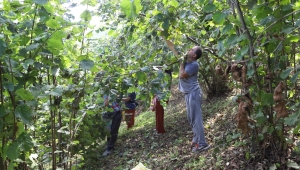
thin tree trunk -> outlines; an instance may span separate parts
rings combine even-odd
[[[249,54],[250,58],[252,58],[253,59],[255,55],[254,54],[254,46],[253,39],[250,33],[249,29],[248,29],[244,19],[242,11],[240,7],[239,2],[238,0],[235,0],[235,4],[237,11],[239,17],[243,28],[249,40]],[[257,89],[260,90],[261,90],[261,85],[260,81],[256,68],[256,64],[257,63],[253,62],[252,66],[254,70],[254,75],[256,83]]]

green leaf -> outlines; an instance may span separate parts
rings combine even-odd
[[[178,7],[179,3],[175,0],[171,0],[170,2],[169,0],[169,5],[176,7]]]
[[[169,20],[167,19],[165,19],[162,25],[162,27],[164,30],[168,30],[170,25],[169,22]]]
[[[23,132],[17,139],[17,140],[19,147],[23,149],[23,151],[28,152],[26,151],[30,151],[33,147],[34,146],[31,138],[30,135],[25,132]]]
[[[54,89],[47,94],[49,95],[58,96],[62,96],[63,92],[63,89],[58,87]]]
[[[249,49],[249,46],[244,46],[243,48],[236,53],[236,55],[235,59],[238,61],[242,60],[242,57],[246,55]]]
[[[300,39],[299,36],[289,36],[286,40],[289,42],[296,42],[296,44],[299,40]]]
[[[48,28],[57,29],[61,27],[61,26],[58,21],[54,19],[51,19],[46,22],[46,26],[50,27]]]
[[[162,22],[164,17],[163,16],[161,13],[159,13],[153,17],[159,22]]]
[[[17,141],[12,141],[14,142],[10,144],[7,149],[7,156],[10,160],[14,160],[18,158],[20,154],[20,149],[18,144]]]
[[[265,115],[263,113],[260,107],[256,115],[255,116],[255,120],[257,120],[257,123],[260,125],[264,124],[267,119]]]
[[[224,23],[226,16],[226,14],[220,11],[218,11],[213,14],[213,19],[214,23],[219,24],[220,25]]]
[[[287,5],[291,2],[289,0],[280,0],[280,5]]]
[[[204,7],[203,10],[205,12],[214,12],[216,10],[216,6],[214,4],[210,3]]]
[[[300,133],[299,133],[300,132],[300,123],[294,128],[294,130],[293,130],[293,134],[295,134],[295,135],[299,135]],[[299,142],[300,145],[300,142]],[[1,127],[1,126],[0,126]],[[300,149],[300,148],[299,149]],[[300,150],[299,150],[300,151]]]
[[[131,4],[130,0],[123,0],[121,3],[121,10],[125,13],[127,18],[129,18],[131,15]]]
[[[15,110],[15,116],[21,119],[24,123],[25,124],[30,124],[32,120],[32,112],[29,106],[25,104],[24,104],[17,106]]]
[[[4,134],[2,133],[3,129],[3,125],[4,125],[3,119],[0,119],[0,134]],[[2,139],[2,137],[4,136],[0,135]],[[7,125],[7,122],[6,123]]]
[[[136,73],[136,74],[138,81],[142,81],[142,82],[146,80],[147,79],[145,73],[144,73],[140,71],[139,71],[137,72]]]
[[[53,66],[52,68],[51,66],[51,72],[53,76],[58,76],[59,74],[59,70],[61,69],[57,66]]]
[[[236,43],[239,37],[236,35],[230,35],[226,40],[226,44],[225,42],[226,46],[228,46],[232,45]]]
[[[89,70],[94,66],[94,62],[92,60],[84,59],[82,60],[81,60],[79,65],[81,69],[82,68],[85,70]]]
[[[36,3],[40,5],[44,5],[47,4],[48,0],[34,0],[34,3]]]
[[[32,94],[30,94],[32,93],[25,89],[19,89],[16,91],[16,95],[20,97],[22,100],[29,101],[35,98],[34,97]]]
[[[80,18],[86,21],[90,21],[92,18],[92,16],[89,10],[85,10],[80,16]]]
[[[262,105],[266,106],[270,106],[274,104],[273,93],[267,93],[264,91],[260,91],[259,94],[260,100]]]
[[[14,89],[14,84],[11,82],[4,82],[3,85],[6,89],[12,92]]]
[[[142,70],[140,71],[147,72],[151,69],[147,66],[146,66],[140,69]]]
[[[138,13],[139,13],[142,8],[141,1],[139,0],[123,0],[121,3],[121,10],[125,13],[127,18],[132,18],[136,17]]]
[[[299,27],[300,25],[300,19],[298,19],[295,24],[295,27]],[[0,42],[1,42],[1,41],[0,40]]]
[[[222,34],[226,34],[228,32],[232,30],[233,26],[230,22],[229,24],[226,24],[224,28],[222,30]]]
[[[1,104],[0,107],[0,118],[6,115],[7,114],[5,109],[4,105]]]
[[[0,39],[0,57],[1,57],[5,54],[6,44],[5,42]]]
[[[163,74],[162,70],[159,70],[158,72],[158,76],[156,76],[160,79],[163,79],[164,78],[164,74]]]
[[[300,71],[298,71],[292,76],[291,81],[293,83],[295,83],[297,80],[300,73]]]
[[[62,42],[62,38],[64,38],[68,35],[63,31],[56,31],[56,32],[52,34],[51,38],[49,39],[47,43],[49,47],[49,49],[47,49],[53,53],[58,54],[58,52],[64,48],[64,46]]]
[[[258,4],[257,3],[257,0],[249,0],[247,4],[248,9],[252,9],[254,5]]]
[[[17,122],[17,126],[16,137],[19,137],[24,131],[25,133],[24,124],[23,122],[22,122]]]
[[[286,71],[281,72],[280,76],[282,79],[286,79],[290,74],[293,69],[294,68],[289,68],[285,70]]]
[[[297,163],[292,160],[288,160],[287,165],[287,167],[296,169],[300,169],[300,167]]]
[[[289,126],[293,126],[300,123],[299,119],[300,117],[300,111],[297,112],[293,114],[289,114],[289,116],[285,118],[284,119],[284,123]]]
[[[276,164],[273,164],[270,168],[269,166],[269,170],[276,170],[277,169]]]
[[[134,4],[136,9],[135,13],[136,12],[137,15],[142,9],[143,8],[141,4],[141,0],[134,0]],[[176,0],[174,0],[174,1],[175,1]]]
[[[266,25],[274,22],[275,20],[276,22],[276,18],[274,16],[270,15],[260,20],[260,24],[262,25]]]
[[[36,44],[32,44],[26,47],[27,52],[28,51],[32,51],[38,48],[39,47],[39,43],[34,43]]]

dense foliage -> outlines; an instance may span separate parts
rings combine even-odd
[[[110,94],[114,100],[118,95],[136,90],[139,99],[147,106],[150,96],[162,90],[165,97],[169,96],[170,77],[164,72],[171,69],[176,77],[178,73],[177,56],[172,53],[165,41],[170,40],[181,54],[196,44],[202,46],[205,53],[201,60],[200,82],[209,94],[213,95],[224,92],[224,83],[230,88],[235,85],[242,90],[237,98],[240,108],[237,118],[238,126],[253,143],[252,149],[256,150],[260,148],[265,151],[262,158],[269,154],[277,155],[271,158],[279,160],[289,154],[299,154],[299,143],[295,142],[299,135],[300,123],[298,78],[299,74],[299,31],[300,21],[299,17],[300,3],[295,0],[229,0],[225,1],[207,0],[168,1],[164,0],[120,0],[85,0],[80,3],[85,10],[80,14],[80,21],[74,22],[73,17],[59,0],[3,0],[0,13],[0,126],[1,142],[0,169],[11,169],[15,167],[22,169],[29,167],[42,169],[52,167],[72,168],[80,165],[89,149],[105,136],[104,125],[100,115],[103,103],[102,94]],[[95,27],[91,21],[96,15],[100,21]],[[223,69],[225,74],[218,75],[214,68]],[[284,84],[279,91],[274,90],[280,82]],[[78,4],[74,3],[66,8],[73,8]]]

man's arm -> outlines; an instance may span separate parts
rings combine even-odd
[[[183,79],[189,77],[189,75],[184,69],[184,64],[182,61],[180,64],[179,77],[179,78]]]

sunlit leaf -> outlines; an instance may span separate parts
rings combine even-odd
[[[298,37],[300,36],[290,36],[286,39],[290,42],[298,42],[300,38]]]
[[[123,0],[121,3],[121,10],[125,13],[127,18],[131,18],[137,16],[138,12],[139,13],[142,8],[141,1],[139,0]]]
[[[178,7],[179,3],[175,0],[171,0],[170,2],[169,0],[169,3],[171,6]]]
[[[29,106],[25,104],[20,104],[22,105],[18,105],[15,110],[15,116],[21,119],[24,123],[25,124],[30,124],[32,120],[32,112]]]
[[[27,90],[22,88],[20,90],[19,88],[16,92],[17,97],[18,96],[23,100],[28,101],[34,99],[34,96],[31,94],[32,93]]]
[[[80,16],[80,18],[86,21],[90,21],[92,17],[92,16],[89,10],[85,10]]]
[[[49,28],[56,29],[60,28],[61,26],[58,21],[55,20],[55,19],[51,19],[47,21],[46,24]]]
[[[64,46],[62,42],[62,38],[65,38],[67,34],[63,31],[55,31],[57,32],[53,33],[51,37],[48,41],[48,43],[47,41],[49,48],[50,46],[49,50],[52,52],[56,52],[64,48]]]
[[[283,5],[287,5],[291,2],[288,0],[280,0],[280,4]]]

